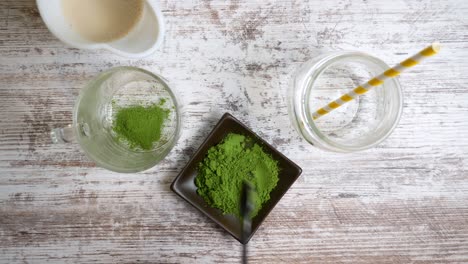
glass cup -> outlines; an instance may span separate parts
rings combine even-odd
[[[87,84],[81,91],[75,105],[73,116],[73,124],[63,128],[57,128],[50,131],[53,143],[63,143],[77,141],[87,156],[99,166],[117,172],[128,173],[141,171],[151,168],[164,158],[174,146],[179,137],[181,126],[181,110],[177,102],[176,96],[167,83],[162,77],[142,69],[131,67],[117,67],[101,73]],[[169,115],[163,125],[161,139],[154,143],[151,150],[146,150],[135,148],[117,136],[113,129],[113,124],[116,112],[119,108],[137,105],[147,106],[161,102],[161,107],[169,110]]]
[[[293,124],[306,141],[315,146],[325,150],[340,152],[353,152],[368,149],[378,144],[388,137],[397,125],[401,115],[403,102],[400,84],[396,78],[386,80],[384,84],[371,90],[325,115],[313,120],[312,113],[375,76],[390,68],[386,63],[377,58],[361,52],[341,51],[323,54],[303,64],[293,78],[289,98],[289,113]]]

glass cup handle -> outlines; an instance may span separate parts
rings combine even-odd
[[[56,128],[52,129],[50,133],[51,139],[53,144],[68,143],[73,142],[75,139],[74,130],[72,125],[67,125],[67,126],[60,128]]]

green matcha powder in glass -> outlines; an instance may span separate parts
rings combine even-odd
[[[152,150],[154,143],[160,140],[164,124],[169,115],[170,111],[161,107],[165,102],[163,99],[159,104],[155,104],[147,106],[136,105],[118,109],[114,121],[113,130],[116,134],[118,140],[128,143],[130,149]]]

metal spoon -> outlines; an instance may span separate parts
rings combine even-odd
[[[251,231],[251,219],[250,215],[254,207],[251,201],[252,186],[248,182],[244,181],[242,185],[241,202],[241,229],[241,240],[243,245],[242,258],[242,263],[247,264],[247,240],[249,235]]]

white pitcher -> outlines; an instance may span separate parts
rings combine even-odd
[[[151,0],[146,0],[144,6],[142,17],[136,26],[126,35],[118,40],[107,43],[97,43],[84,38],[70,28],[63,14],[62,4],[62,0],[36,0],[41,17],[50,31],[59,39],[70,46],[82,49],[105,49],[125,57],[135,58],[139,58],[147,56],[153,53],[162,42],[164,33],[164,24],[162,14],[155,1]]]

